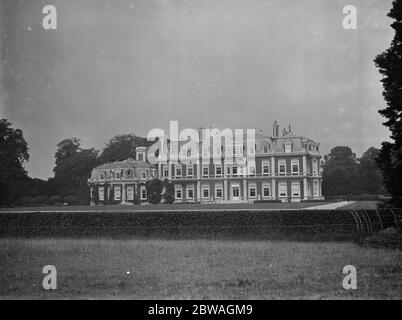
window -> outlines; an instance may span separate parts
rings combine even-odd
[[[103,180],[105,179],[105,173],[103,172],[101,173],[100,174],[100,179]]]
[[[104,187],[99,187],[98,190],[98,195],[99,201],[104,201]]]
[[[191,186],[187,186],[187,198],[189,199],[193,199],[194,197],[194,188],[191,184]]]
[[[192,165],[188,165],[187,168],[187,177],[192,177],[193,175],[193,167]]]
[[[144,181],[147,177],[147,171],[142,171],[141,173],[141,177]]]
[[[209,193],[210,189],[209,191],[209,186],[203,186],[202,189],[202,197],[205,198],[209,198]]]
[[[313,171],[313,175],[317,175],[318,171],[318,163],[317,159],[314,158],[312,162],[313,166],[312,165],[313,169],[312,167]]]
[[[213,155],[217,156],[221,156],[221,147],[216,147],[215,150],[215,154]]]
[[[138,153],[138,155],[137,160],[140,161],[144,161],[144,154],[145,153],[142,152]]]
[[[263,197],[265,198],[270,197],[270,185],[268,183],[264,183],[266,184],[263,184]]]
[[[279,160],[278,163],[279,171],[279,175],[282,176],[286,175],[286,161],[284,160]]]
[[[300,195],[300,182],[293,182],[291,186],[292,192],[292,197],[300,197],[301,193]]]
[[[167,165],[164,165],[163,168],[163,173],[164,177],[168,177],[169,175],[169,169]]]
[[[262,174],[266,176],[270,175],[269,174],[269,161],[263,161],[262,164]]]
[[[268,153],[269,151],[269,146],[268,145],[264,145],[263,147],[263,151],[264,153]]]
[[[121,174],[119,170],[117,173],[116,171],[116,179],[120,179],[121,178]]]
[[[238,167],[234,166],[233,168],[232,166],[232,173],[233,175],[237,175],[238,173]]]
[[[216,185],[215,188],[215,198],[217,199],[221,199],[223,194],[223,190],[222,185]]]
[[[145,186],[141,186],[141,200],[146,200],[147,198],[147,191]]]
[[[319,187],[318,182],[316,179],[313,183],[313,195],[315,196],[319,196]]]
[[[278,187],[279,191],[279,197],[287,197],[287,184],[286,182],[284,183],[279,183]]]
[[[134,200],[134,187],[132,186],[128,186],[127,189],[127,200]]]
[[[227,175],[230,176],[231,174],[231,167],[228,166],[227,169]]]
[[[209,165],[203,165],[203,177],[209,177]]]
[[[121,198],[121,186],[114,186],[114,200],[120,200]]]
[[[182,186],[180,185],[176,186],[175,187],[175,198],[178,199],[182,199]]]
[[[176,165],[175,168],[175,176],[177,177],[181,177],[182,175],[182,166],[180,165]]]
[[[126,172],[126,176],[128,177],[132,177],[133,175],[133,170],[129,169],[127,169]]]
[[[285,153],[291,153],[292,151],[292,144],[290,143],[286,143],[285,146]]]
[[[249,185],[249,197],[252,198],[256,198],[256,185]]]
[[[215,176],[217,177],[221,177],[222,175],[222,166],[220,165],[216,165],[215,168]]]
[[[255,176],[256,172],[255,164],[254,163],[250,163],[248,166],[248,174],[251,176]]]
[[[297,159],[291,161],[292,175],[298,175],[299,173],[299,160],[295,160]]]

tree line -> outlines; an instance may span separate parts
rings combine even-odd
[[[93,168],[104,163],[118,161],[136,157],[135,151],[137,147],[142,146],[146,147],[153,143],[144,138],[131,134],[117,135],[108,141],[102,151],[91,148],[83,148],[80,139],[76,138],[65,139],[56,145],[54,172],[54,176],[46,180],[29,177],[24,165],[29,159],[28,146],[21,130],[13,128],[11,123],[5,119],[0,119],[0,206],[23,205],[44,205],[49,204],[53,205],[67,203],[75,205],[89,205],[89,189],[87,182]]]

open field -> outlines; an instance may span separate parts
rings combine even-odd
[[[1,239],[0,244],[0,299],[35,298],[59,299],[72,298],[165,299],[289,299],[352,299],[359,298],[402,299],[402,252],[394,250],[363,248],[351,243],[315,243],[244,241],[217,241],[191,240],[185,241],[85,239],[69,240],[65,239],[49,240]],[[55,265],[58,273],[58,289],[50,292],[42,289],[42,268],[46,265]],[[350,263],[358,269],[357,290],[346,291],[342,287],[342,268]]]

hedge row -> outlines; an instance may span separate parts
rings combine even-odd
[[[127,238],[150,238],[197,239],[202,238],[215,239],[296,240],[355,240],[361,237],[397,224],[402,213],[388,210],[352,211],[341,210],[331,211],[311,211],[303,210],[255,212],[245,210],[238,212],[168,212],[132,212],[128,213],[100,212],[87,213],[83,212],[43,213],[15,213],[9,212],[0,214],[0,237],[49,237],[104,237]]]

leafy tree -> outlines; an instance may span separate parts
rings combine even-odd
[[[382,189],[382,174],[377,164],[377,160],[379,155],[379,150],[373,147],[371,147],[365,152],[359,160],[358,173],[359,171],[359,182],[360,188],[362,193],[371,194],[375,195],[376,194],[384,193]]]
[[[55,177],[50,183],[54,185],[57,193],[63,196],[74,196],[79,199],[75,203],[83,204],[89,201],[89,188],[87,185],[87,181],[90,176],[92,169],[99,164],[98,157],[98,151],[92,148],[90,149],[82,149],[80,146],[80,140],[76,138],[71,138],[64,140],[57,145],[58,149],[55,155],[56,161],[56,165],[54,169]]]
[[[374,61],[380,72],[383,77],[382,82],[384,89],[383,95],[387,104],[386,108],[379,111],[381,115],[387,119],[384,125],[390,129],[392,142],[383,142],[378,159],[378,163],[383,173],[383,180],[386,188],[392,196],[392,205],[402,207],[402,109],[402,0],[394,0],[392,9],[387,15],[395,21],[390,25],[395,31],[395,35],[390,47],[384,52],[377,56]]]
[[[332,149],[329,154],[324,156],[325,163],[323,167],[323,194],[327,196],[340,195],[347,195],[359,193],[358,186],[358,170],[356,156],[349,147],[343,146],[339,146]]]
[[[165,192],[163,195],[164,203],[171,204],[174,202],[175,198],[174,190],[174,186],[173,182],[172,182],[167,179],[166,178],[163,182],[163,186],[165,187]]]
[[[136,147],[143,146],[149,146],[155,143],[151,141],[147,141],[147,139],[142,137],[138,137],[134,134],[125,134],[123,135],[117,135],[110,140],[107,144],[100,156],[100,162],[103,163],[118,161],[121,161],[130,158],[136,159]]]
[[[160,179],[156,178],[154,178],[146,183],[147,195],[147,199],[150,203],[155,204],[157,204],[161,202],[162,196],[163,183]]]
[[[19,129],[13,129],[11,123],[5,119],[1,119],[0,122],[0,205],[10,205],[18,196],[18,190],[15,186],[23,180],[27,179],[27,174],[23,166],[25,162],[29,160],[28,147],[26,140],[24,139],[23,132]]]

